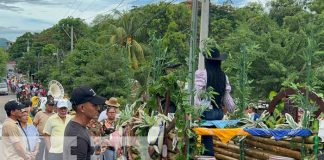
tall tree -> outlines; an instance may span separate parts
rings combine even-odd
[[[0,49],[0,77],[2,77],[6,75],[6,67],[8,58],[8,54],[1,48]]]
[[[105,43],[109,42],[111,44],[117,44],[126,48],[127,50],[127,54],[129,62],[131,62],[131,65],[133,69],[137,69],[141,63],[142,64],[145,61],[143,48],[141,44],[136,40],[136,37],[140,34],[139,17],[135,17],[127,13],[122,13],[124,14],[120,14],[120,21],[118,25],[118,26],[111,24],[108,22],[103,23],[101,26],[104,33],[97,39],[101,43]]]

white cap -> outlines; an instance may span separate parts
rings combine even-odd
[[[64,107],[69,108],[70,105],[69,104],[70,102],[68,100],[64,99],[60,100],[58,100],[57,104],[57,108],[60,108]]]

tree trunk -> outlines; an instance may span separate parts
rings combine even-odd
[[[251,140],[247,139],[246,141],[245,139],[245,143],[260,148],[267,150],[272,151],[279,154],[280,155],[290,157],[297,159],[301,159],[301,155],[300,152],[276,146],[269,145],[258,142],[255,142]]]

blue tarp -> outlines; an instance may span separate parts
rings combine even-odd
[[[225,128],[227,126],[232,126],[237,124],[240,120],[214,120],[212,121],[204,121],[202,122],[202,126],[214,126],[218,128]]]
[[[291,136],[289,137],[299,136],[306,137],[312,135],[312,133],[310,130],[306,129],[271,129],[253,128],[246,128],[245,131],[254,136],[272,136],[276,139],[274,140],[279,140],[283,138],[285,136]]]

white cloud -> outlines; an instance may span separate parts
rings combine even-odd
[[[144,5],[150,3],[157,3],[161,1],[173,2],[177,3],[185,0],[0,0],[0,27],[5,28],[11,28],[11,30],[0,30],[0,37],[7,38],[13,40],[20,34],[22,34],[27,31],[38,32],[50,27],[58,23],[58,21],[69,16],[83,18],[87,23],[91,23],[94,18],[99,14],[103,14],[112,13],[112,10],[116,9],[119,10],[127,10],[135,6],[139,6]],[[253,1],[257,1],[263,4],[268,0],[232,0],[236,6],[241,6]],[[222,4],[225,0],[210,0],[214,3],[218,4]]]

